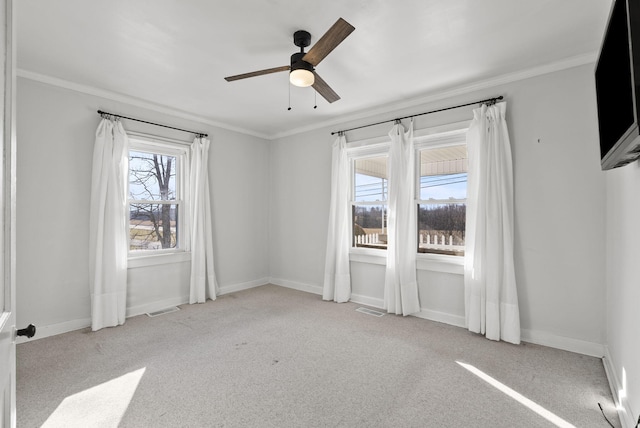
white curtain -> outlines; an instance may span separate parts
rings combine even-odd
[[[214,268],[212,227],[208,172],[208,155],[210,143],[209,139],[197,137],[191,147],[190,188],[190,201],[191,253],[190,303],[204,303],[208,297],[215,301],[218,289]]]
[[[390,132],[391,144],[389,155],[388,174],[387,245],[387,258],[384,294],[384,308],[390,313],[408,315],[420,311],[416,273],[416,257],[417,249],[416,226],[417,207],[414,201],[415,193],[413,122],[411,122],[411,128],[405,133],[404,127],[399,123],[394,126]]]
[[[350,184],[349,169],[349,162],[346,151],[346,139],[344,135],[340,135],[334,142],[332,150],[332,171],[330,209],[327,239],[323,293],[323,299],[338,302],[348,302],[351,295],[351,283],[349,257],[349,252],[351,240],[350,235],[350,215],[349,192]]]
[[[125,323],[126,307],[127,262],[128,253],[127,210],[128,152],[128,139],[121,122],[106,119],[102,119],[96,132],[93,160],[90,208],[90,239],[89,258],[92,331],[107,327],[119,325]]]
[[[465,306],[466,324],[470,331],[483,334],[489,339],[502,340],[516,344],[520,343],[520,325],[513,255],[514,228],[513,223],[513,182],[511,149],[505,117],[506,102],[490,106],[484,105],[474,111],[474,118],[467,134],[468,160],[469,158],[464,280],[465,284]]]

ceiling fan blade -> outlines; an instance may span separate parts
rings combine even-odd
[[[225,80],[229,82],[242,79],[259,76],[267,74],[290,70],[290,66],[280,66],[282,67],[277,67],[243,74],[225,77]]]
[[[330,103],[332,103],[340,99],[340,98],[334,90],[314,71],[314,84],[311,86],[322,96]]]
[[[334,24],[317,42],[306,54],[302,59],[316,67],[333,49],[334,49],[348,36],[356,29],[354,27],[342,18],[339,18]]]

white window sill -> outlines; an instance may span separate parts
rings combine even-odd
[[[381,250],[362,248],[353,248],[350,252],[350,261],[357,262],[373,264],[382,265],[386,265],[386,250]]]
[[[443,255],[431,254],[417,254],[417,269],[439,272],[463,275],[464,273],[464,257],[462,256]]]
[[[191,260],[191,252],[181,251],[179,252],[173,252],[156,254],[130,255],[128,259],[128,268],[137,268],[151,266],[185,262]]]
[[[464,257],[458,256],[427,254],[418,254],[416,266],[418,270],[422,270],[455,274],[464,275]],[[382,250],[366,249],[359,248],[350,250],[350,261],[355,262],[366,263],[386,266],[386,251]]]

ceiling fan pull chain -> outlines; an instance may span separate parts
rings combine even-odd
[[[314,90],[314,109],[317,109],[317,91]]]
[[[292,109],[291,106],[291,86],[288,81],[287,83],[288,89],[288,98],[289,102],[288,109],[286,110],[290,111]]]

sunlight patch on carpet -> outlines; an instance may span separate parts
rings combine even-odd
[[[128,407],[136,391],[140,381],[145,372],[146,368],[142,368],[70,396],[66,397],[42,426],[46,428],[80,426],[87,427],[118,426]]]
[[[500,382],[472,365],[456,361],[456,363],[497,389],[532,410],[558,427],[565,428],[576,428],[575,426],[536,403]]]

